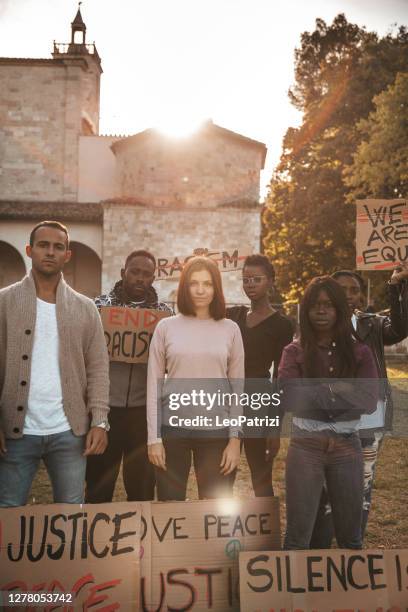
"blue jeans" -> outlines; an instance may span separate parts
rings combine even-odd
[[[287,527],[284,549],[309,549],[324,484],[326,481],[329,499],[331,503],[334,528],[338,546],[340,548],[360,549],[362,545],[361,528],[363,497],[363,460],[360,440],[357,434],[314,433],[292,438],[287,457],[286,468],[286,495]]]
[[[380,431],[373,434],[372,438],[365,437],[361,438],[364,470],[364,483],[361,534],[363,541],[365,534],[371,505],[372,491],[374,480],[375,470],[379,452],[384,436],[384,432]],[[311,541],[311,548],[316,549],[330,549],[334,535],[331,507],[327,492],[327,488],[324,487],[320,502],[317,516]]]
[[[86,459],[83,455],[85,443],[85,436],[75,436],[70,430],[60,433],[42,436],[30,435],[23,435],[20,439],[6,439],[7,452],[0,460],[0,507],[6,507],[21,506],[26,504],[33,480],[41,459],[43,459],[52,483],[54,503],[83,503],[86,463]]]

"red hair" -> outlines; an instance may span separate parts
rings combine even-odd
[[[226,314],[226,308],[222,285],[221,275],[217,264],[211,258],[200,256],[190,258],[183,268],[178,286],[177,303],[178,311],[185,315],[195,316],[195,308],[191,297],[189,284],[192,273],[197,271],[204,270],[208,271],[211,276],[214,289],[214,296],[209,308],[211,317],[215,320],[219,320],[225,318]]]

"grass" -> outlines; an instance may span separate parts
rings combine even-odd
[[[408,447],[407,443],[408,421],[408,362],[398,364],[394,362],[388,371],[393,384],[396,409],[394,423],[399,437],[386,437],[381,450],[376,472],[371,511],[365,541],[365,548],[408,548]],[[281,520],[283,529],[285,521],[285,501],[284,480],[285,460],[288,444],[287,440],[282,440],[280,452],[275,460],[273,473],[275,494],[281,498]],[[51,488],[43,465],[35,478],[30,496],[30,502],[45,504],[52,503]],[[248,467],[243,454],[233,493],[240,498],[249,498],[253,496]],[[115,491],[114,501],[122,501],[126,499],[121,478],[119,477]],[[197,499],[197,492],[193,474],[189,474],[188,499]]]

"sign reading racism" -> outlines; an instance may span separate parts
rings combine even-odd
[[[300,551],[240,553],[240,592],[242,612],[334,612],[406,612],[408,608],[408,550],[322,550]]]
[[[221,272],[225,272],[236,271],[242,269],[244,260],[251,253],[247,250],[239,248],[226,250],[211,250],[202,248],[194,249],[194,253],[187,256],[159,257],[157,261],[156,280],[166,280],[179,278],[184,265],[190,259],[195,256],[205,256],[214,260],[217,264]]]
[[[150,343],[154,330],[157,324],[161,319],[170,315],[168,311],[161,311],[149,309],[135,309],[123,307],[110,307],[101,307],[100,314],[104,330],[110,361],[134,363],[147,363]]]
[[[9,592],[67,593],[73,595],[73,604],[37,605],[36,610],[96,610],[112,611],[121,608],[131,611],[139,610],[139,588],[141,509],[139,504],[118,503],[101,505],[65,505],[31,506],[0,510],[0,591]],[[35,609],[29,606],[23,609]]]
[[[400,262],[408,261],[408,205],[407,200],[358,200],[356,204],[356,268],[363,270],[381,270],[395,267]]]
[[[224,612],[239,610],[239,551],[255,551],[280,548],[279,498],[259,498],[247,500],[235,499],[142,504],[141,575],[141,612],[166,612],[170,610],[210,610],[214,612]]]

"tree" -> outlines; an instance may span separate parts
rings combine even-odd
[[[348,22],[344,15],[338,15],[330,26],[317,18],[315,32],[302,34],[300,48],[295,51],[295,83],[289,94],[291,101],[303,114],[302,124],[299,129],[289,128],[284,136],[282,156],[271,180],[264,213],[265,251],[273,261],[276,268],[278,285],[289,299],[295,300],[300,296],[307,281],[315,275],[332,272],[339,267],[354,267],[354,207],[346,203],[348,190],[343,179],[344,168],[352,163],[354,155],[362,137],[357,127],[358,122],[373,110],[373,97],[394,81],[396,73],[408,69],[408,31],[401,27],[396,34],[379,39],[377,35]]]
[[[345,183],[349,188],[349,200],[362,197],[389,198],[408,197],[408,72],[397,74],[395,82],[373,100],[375,108],[368,118],[360,121],[357,126],[362,139],[353,158],[352,164],[345,169]]]

